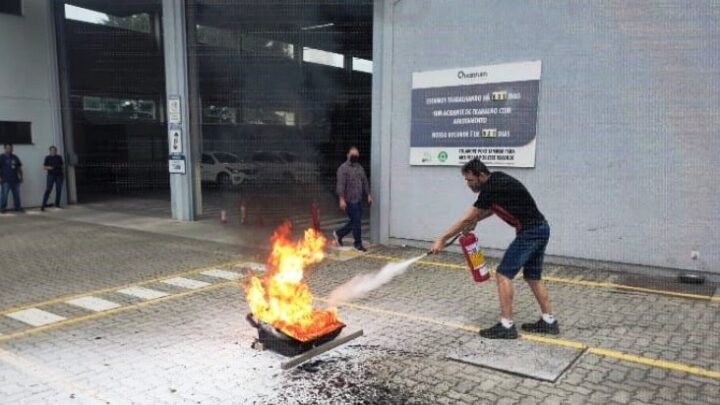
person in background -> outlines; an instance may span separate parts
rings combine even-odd
[[[13,193],[13,202],[15,211],[21,212],[23,211],[20,200],[19,186],[23,179],[22,164],[19,158],[13,154],[13,144],[4,144],[4,153],[0,157],[0,182],[1,186],[0,205],[0,213],[5,213],[7,208],[7,201],[9,192]]]
[[[60,208],[60,203],[62,191],[64,175],[63,172],[63,158],[57,154],[57,149],[54,145],[49,148],[49,155],[45,157],[43,169],[47,171],[47,176],[46,189],[43,198],[41,209],[43,212],[47,206],[47,202],[54,185],[55,189],[55,207]]]
[[[372,204],[372,199],[369,188],[369,183],[365,172],[359,161],[359,150],[355,145],[348,149],[347,160],[337,170],[337,193],[339,197],[339,208],[347,213],[349,218],[349,222],[341,228],[333,232],[333,236],[338,246],[343,246],[342,240],[348,233],[352,232],[354,240],[354,247],[359,251],[367,251],[362,243],[361,233],[362,211],[362,200],[366,194],[368,204]]]

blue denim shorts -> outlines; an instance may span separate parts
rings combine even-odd
[[[512,280],[517,274],[523,267],[523,275],[525,280],[540,280],[545,250],[550,236],[550,228],[546,220],[544,223],[521,231],[510,245],[496,271]]]

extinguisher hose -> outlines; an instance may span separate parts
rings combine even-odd
[[[453,244],[460,236],[463,233],[459,233],[455,236],[451,239],[451,240],[444,244],[444,248],[446,248]],[[428,251],[425,255],[426,257],[434,253],[432,251]]]

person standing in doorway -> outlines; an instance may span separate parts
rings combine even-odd
[[[514,293],[513,280],[522,267],[524,279],[532,290],[541,310],[542,316],[536,323],[526,323],[521,326],[522,330],[533,333],[560,334],[559,325],[552,312],[549,296],[541,278],[544,255],[550,234],[549,225],[527,189],[516,179],[500,171],[490,172],[480,160],[475,158],[464,165],[461,171],[469,188],[479,195],[473,206],[434,242],[430,251],[436,253],[443,249],[447,240],[462,231],[475,228],[476,223],[495,214],[516,229],[516,237],[507,249],[501,262],[497,268],[495,277],[497,285],[501,311],[500,321],[494,326],[480,331],[481,337],[495,339],[516,339],[518,334],[512,319],[512,306]]]
[[[60,208],[60,202],[62,191],[64,175],[63,174],[63,158],[57,154],[57,149],[54,145],[49,148],[49,155],[45,157],[43,169],[47,171],[47,176],[46,189],[43,198],[41,209],[43,212],[47,206],[47,202],[54,185],[55,189],[55,207]]]
[[[369,188],[369,183],[365,171],[359,162],[359,150],[355,145],[348,149],[347,160],[337,170],[337,192],[339,199],[339,208],[347,213],[349,219],[348,223],[341,228],[332,233],[338,246],[343,246],[342,238],[352,231],[354,242],[354,247],[359,251],[366,251],[362,243],[362,237],[361,233],[362,225],[362,205],[363,197],[367,195],[367,201],[369,205],[373,203]]]
[[[0,157],[0,182],[1,186],[0,205],[0,213],[5,213],[7,208],[8,193],[12,192],[13,196],[13,202],[15,211],[21,212],[23,211],[20,200],[19,185],[22,181],[23,177],[22,170],[22,164],[19,158],[13,154],[13,144],[4,144],[4,152]]]

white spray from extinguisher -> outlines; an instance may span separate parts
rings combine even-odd
[[[347,282],[333,290],[329,296],[328,301],[328,306],[334,306],[362,298],[372,291],[391,281],[394,278],[406,272],[409,266],[433,253],[428,252],[419,256],[400,262],[395,262],[389,263],[376,273],[365,273],[357,275]],[[461,235],[458,235],[444,245],[449,246]]]
[[[400,262],[389,263],[376,273],[365,273],[357,275],[350,280],[333,290],[329,296],[328,301],[328,306],[336,306],[339,304],[345,303],[362,298],[372,291],[387,283],[396,277],[402,274],[413,264],[428,255],[423,253],[423,255]]]

